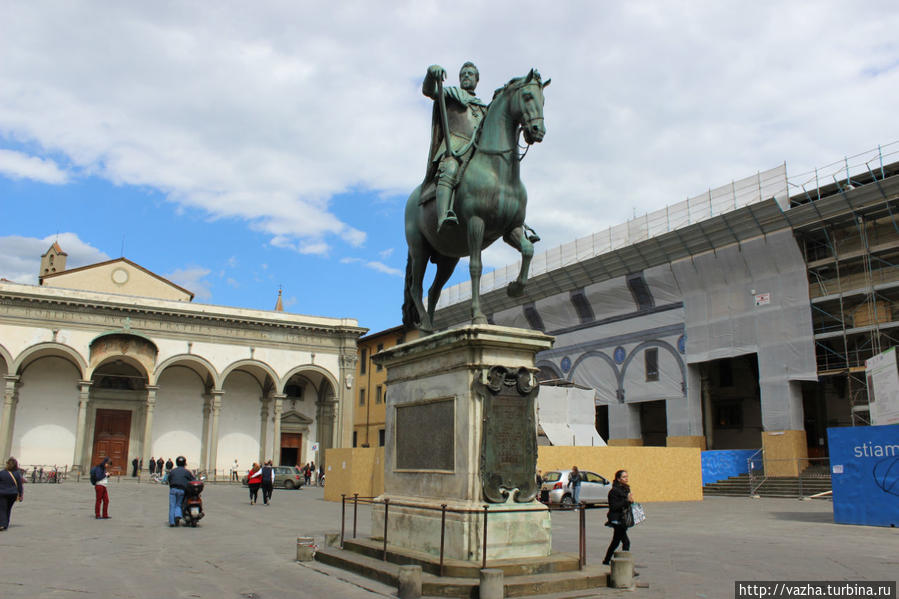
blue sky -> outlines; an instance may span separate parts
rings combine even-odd
[[[899,15],[891,2],[565,2],[409,2],[349,2],[330,6],[271,0],[248,5],[236,2],[201,3],[0,2],[0,277],[35,284],[40,254],[58,235],[73,267],[120,255],[124,236],[124,256],[194,291],[201,302],[270,309],[283,285],[287,311],[350,318],[375,331],[399,324],[405,256],[402,222],[404,199],[424,174],[431,104],[419,89],[428,64],[443,64],[455,85],[460,64],[473,59],[481,69],[479,96],[489,100],[494,89],[534,67],[554,81],[546,91],[546,139],[528,153],[521,176],[529,191],[528,222],[542,234],[539,252],[785,162],[791,175],[899,139],[895,118],[899,65]],[[488,269],[515,261],[515,252],[500,245],[485,254]],[[464,262],[450,283],[468,278]]]

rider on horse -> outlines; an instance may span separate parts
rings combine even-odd
[[[446,77],[446,71],[440,65],[433,65],[428,68],[422,87],[423,95],[438,101],[438,90],[442,87],[446,108],[446,129],[449,133],[451,154],[447,154],[439,106],[439,102],[435,102],[432,118],[432,136],[425,182],[431,182],[436,177],[436,197],[439,233],[447,226],[458,225],[458,219],[452,208],[453,192],[459,180],[460,164],[471,149],[476,133],[487,110],[487,106],[474,94],[479,78],[479,72],[475,64],[469,61],[463,64],[459,74],[460,87],[446,87],[438,86]],[[536,242],[541,238],[530,227],[524,225],[529,241]]]
[[[436,102],[432,120],[432,141],[429,155],[427,181],[432,180],[436,169],[437,187],[436,195],[438,218],[438,232],[446,225],[457,225],[458,220],[450,204],[454,187],[456,186],[461,157],[470,146],[475,133],[487,110],[487,106],[474,94],[479,78],[478,68],[471,62],[465,62],[459,73],[460,87],[444,87],[443,92],[446,103],[447,129],[449,136],[452,155],[447,154],[438,102]],[[446,71],[439,65],[433,65],[428,68],[422,87],[423,95],[438,101],[438,82],[442,82],[446,77]]]

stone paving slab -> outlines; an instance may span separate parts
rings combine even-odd
[[[246,489],[235,485],[207,485],[204,498],[208,515],[197,530],[167,527],[167,486],[124,481],[110,486],[110,521],[93,519],[93,490],[89,483],[27,484],[25,502],[13,507],[11,528],[0,534],[0,597],[7,599],[94,597],[155,599],[184,597],[254,599],[306,598],[349,599],[395,596],[395,589],[318,563],[296,563],[296,536],[321,536],[339,529],[340,505],[324,501],[320,487],[291,491],[276,490],[272,506],[250,505]],[[575,592],[558,597],[601,597],[692,598],[733,597],[734,580],[895,580],[899,571],[899,530],[887,528],[838,525],[832,522],[832,504],[823,501],[803,502],[793,499],[761,499],[713,497],[700,502],[647,504],[647,521],[631,531],[632,551],[641,572],[638,582],[649,586],[632,592],[603,589],[595,593]],[[588,563],[599,563],[612,532],[603,526],[605,510],[589,510],[588,515]],[[576,514],[553,512],[553,544],[556,551],[577,552]],[[360,507],[359,534],[369,530],[368,509]]]

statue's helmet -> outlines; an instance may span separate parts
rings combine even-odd
[[[460,71],[460,77],[463,70],[467,67],[472,68],[475,72],[476,81],[479,81],[479,71],[476,65],[472,61],[467,61],[461,66]]]

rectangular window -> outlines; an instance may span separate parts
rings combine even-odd
[[[727,388],[734,386],[733,379],[733,372],[732,363],[730,359],[719,360],[718,364],[719,386]]]
[[[353,447],[357,447],[357,435],[358,437],[357,431],[353,431],[352,440],[352,445]]]
[[[399,345],[405,343],[406,339],[405,334],[398,336],[396,344]]]
[[[385,429],[379,429],[379,446],[383,447],[385,444]]]
[[[644,354],[645,362],[645,380],[648,382],[659,380],[658,353],[658,348],[650,348],[645,350]]]
[[[382,387],[383,386],[380,385],[376,386],[376,404],[378,404],[382,403]]]
[[[376,369],[377,371],[381,371],[384,367],[380,364],[376,364]],[[377,347],[377,352],[379,352],[383,350],[383,344],[378,344]]]
[[[362,348],[360,354],[360,374],[366,374],[367,366],[368,353],[367,348]]]
[[[360,389],[359,396],[359,405],[364,407],[365,403],[365,389]]]
[[[742,402],[723,402],[715,405],[716,417],[716,428],[723,429],[737,429],[742,428],[743,424],[742,411]]]

